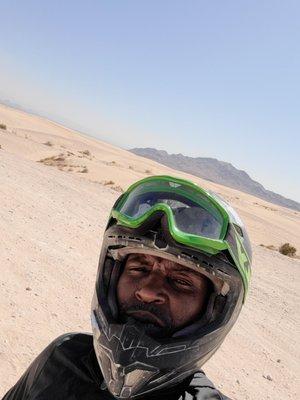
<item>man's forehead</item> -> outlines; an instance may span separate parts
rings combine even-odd
[[[152,255],[144,253],[133,253],[128,256],[128,260],[140,261],[145,262],[151,264],[152,262],[152,264],[156,262],[166,262],[177,265],[177,264],[176,262],[172,261],[169,260],[162,257]],[[180,266],[180,264],[178,264],[178,266]]]
[[[148,264],[151,265],[155,263],[156,262],[163,263],[172,268],[172,271],[183,272],[193,275],[200,276],[202,276],[202,274],[192,269],[170,260],[166,259],[165,258],[152,255],[143,253],[133,253],[128,256],[128,260],[131,261],[143,262]]]

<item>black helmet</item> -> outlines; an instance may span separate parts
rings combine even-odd
[[[131,186],[117,201],[112,210],[104,235],[92,307],[92,322],[95,352],[103,375],[109,390],[117,398],[135,398],[177,384],[200,369],[219,347],[238,317],[244,300],[249,280],[251,264],[251,249],[246,231],[237,215],[219,198],[188,181],[176,178],[162,176],[147,178]],[[149,254],[170,260],[202,273],[211,281],[213,289],[210,295],[204,315],[189,325],[175,332],[170,338],[156,338],[148,336],[142,328],[131,319],[126,322],[120,322],[116,291],[117,285],[126,257],[133,253]]]

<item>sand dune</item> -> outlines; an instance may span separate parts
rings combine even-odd
[[[299,374],[299,313],[297,313],[300,260],[284,256],[259,244],[279,246],[282,242],[289,242],[300,250],[300,220],[298,212],[271,204],[247,194],[181,173],[108,144],[76,132],[48,120],[0,105],[0,123],[7,123],[7,131],[0,130],[0,260],[1,264],[0,287],[1,310],[0,333],[0,397],[13,384],[35,356],[56,336],[68,331],[90,331],[89,312],[102,234],[110,208],[117,196],[132,182],[147,175],[158,174],[168,174],[190,178],[206,188],[214,190],[231,202],[241,215],[248,228],[254,251],[253,278],[248,300],[236,325],[221,348],[207,364],[204,369],[219,388],[234,399],[294,399],[300,397],[296,379]]]

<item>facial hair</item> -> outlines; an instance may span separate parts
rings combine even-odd
[[[134,301],[129,301],[119,305],[119,317],[120,321],[124,323],[134,321],[135,325],[139,326],[140,329],[147,335],[154,338],[163,338],[170,337],[175,330],[174,322],[169,313],[164,310],[160,307],[156,305]],[[144,316],[135,316],[130,314],[136,311],[145,311],[150,313],[157,317],[163,324],[163,326],[159,325],[159,323],[153,322],[150,317]]]

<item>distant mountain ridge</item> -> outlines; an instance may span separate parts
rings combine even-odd
[[[253,180],[245,171],[235,168],[232,164],[212,158],[196,157],[196,158],[187,156],[180,154],[170,154],[166,151],[152,148],[136,148],[129,150],[129,151],[137,155],[150,159],[167,166],[202,178],[226,186],[248,193],[278,205],[290,208],[295,210],[300,211],[300,203],[282,196],[269,190],[265,189],[263,185]]]

